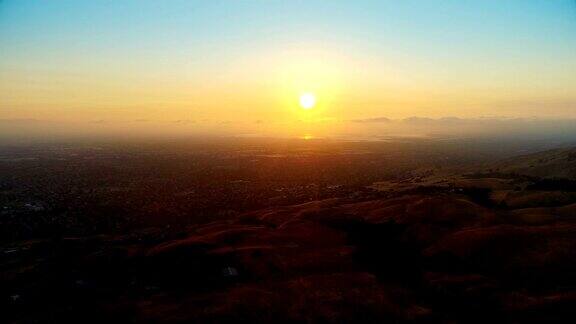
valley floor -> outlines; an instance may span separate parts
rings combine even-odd
[[[516,178],[483,175],[442,179],[421,179],[406,187],[406,182],[386,185],[387,198],[333,198],[297,205],[253,211],[225,220],[179,228],[170,227],[139,230],[127,235],[107,235],[49,240],[24,241],[5,246],[1,252],[2,317],[12,323],[47,322],[121,322],[166,323],[277,322],[338,323],[355,322],[464,323],[502,322],[506,323],[567,322],[576,315],[576,202],[571,192]]]

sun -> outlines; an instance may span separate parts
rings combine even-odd
[[[306,93],[302,93],[300,96],[299,101],[301,108],[305,109],[306,110],[313,109],[316,104],[316,97],[313,93],[307,92]]]

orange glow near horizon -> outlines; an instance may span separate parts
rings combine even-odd
[[[184,1],[163,5],[162,14],[154,6],[132,1],[115,11],[98,2],[58,2],[47,7],[0,0],[2,11],[0,34],[4,46],[0,66],[0,120],[14,121],[33,120],[37,123],[63,122],[81,131],[92,129],[104,132],[247,134],[297,137],[307,133],[320,137],[336,134],[388,132],[402,123],[358,122],[364,120],[400,120],[413,117],[432,118],[482,118],[488,116],[511,118],[576,118],[576,81],[572,19],[564,1],[544,6],[552,11],[544,18],[539,4],[520,2],[508,5],[524,13],[533,8],[538,18],[538,25],[512,15],[506,20],[506,10],[492,10],[503,6],[489,1],[443,7],[436,15],[428,17],[429,10],[420,12],[401,2],[375,2],[369,6],[385,6],[383,10],[366,10],[366,6],[351,2],[342,3],[318,2],[307,4],[276,2],[254,5],[236,1],[192,3]],[[494,14],[495,24],[470,24],[458,14],[468,6],[475,7],[467,12],[478,21]],[[137,19],[144,24],[126,28],[125,16],[139,12],[151,19]],[[219,21],[221,6],[233,8],[235,19]],[[452,19],[445,19],[444,10],[453,10]],[[509,22],[513,28],[499,28]],[[430,29],[432,33],[422,33],[423,28]],[[403,19],[386,19],[397,15]],[[61,19],[62,12],[70,19]],[[85,15],[91,17],[87,25]]]

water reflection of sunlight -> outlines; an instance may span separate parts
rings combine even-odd
[[[308,140],[314,139],[314,136],[310,134],[306,134],[302,136],[301,135],[301,139]]]

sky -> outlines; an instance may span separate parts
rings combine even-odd
[[[90,124],[94,127],[157,128],[182,131],[233,132],[248,134],[302,134],[310,132],[323,135],[368,127],[361,120],[408,120],[413,117],[439,119],[532,118],[555,119],[576,118],[576,0],[517,0],[289,1],[91,0],[0,0],[0,121],[27,120]],[[304,110],[297,104],[302,93],[313,93],[318,104],[312,109]]]

